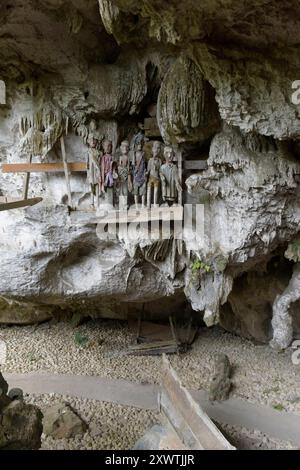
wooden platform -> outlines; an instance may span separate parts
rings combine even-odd
[[[4,197],[0,197],[0,211],[4,211],[33,206],[39,203],[43,200],[42,198],[22,199],[17,199]]]

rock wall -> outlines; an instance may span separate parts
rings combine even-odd
[[[159,128],[164,142],[180,145],[185,155],[208,156],[208,170],[186,175],[185,200],[205,205],[205,244],[181,247],[171,240],[160,244],[145,242],[142,238],[135,243],[121,237],[111,242],[99,240],[96,226],[84,218],[72,218],[66,205],[67,193],[63,175],[31,175],[30,196],[43,196],[43,204],[34,208],[0,214],[0,322],[27,322],[45,319],[55,314],[64,315],[85,311],[92,315],[122,317],[142,309],[148,316],[166,315],[192,307],[209,326],[219,322],[227,329],[260,341],[270,341],[273,346],[286,347],[298,331],[298,267],[300,154],[299,150],[300,130],[299,107],[292,102],[292,82],[300,78],[299,31],[297,24],[300,14],[298,2],[289,0],[289,9],[275,1],[255,0],[250,4],[244,1],[197,0],[158,2],[154,0],[17,0],[13,3],[4,0],[0,31],[0,78],[6,81],[7,104],[0,107],[0,163],[26,161],[30,153],[35,161],[60,161],[59,136],[65,135],[67,153],[76,162],[87,158],[87,143],[91,137],[112,139],[115,152],[122,139],[132,136],[156,104]],[[86,209],[89,203],[89,189],[84,175],[71,175],[72,198],[79,208]],[[0,174],[0,190],[3,195],[21,197],[23,184],[23,175]],[[284,272],[274,268],[277,258]]]

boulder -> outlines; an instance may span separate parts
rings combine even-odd
[[[9,391],[8,396],[12,401],[17,400],[22,401],[24,397],[23,391],[22,390],[18,388],[14,388]]]
[[[213,375],[211,380],[209,392],[209,397],[210,401],[223,401],[228,399],[230,392],[232,384],[230,377],[231,371],[231,367],[230,362],[226,354],[218,354],[215,358]]]
[[[49,407],[44,414],[43,426],[45,435],[50,436],[56,439],[69,438],[73,438],[78,435],[83,435],[86,431],[88,427],[86,423],[82,420],[75,410],[73,410],[69,404],[62,403]]]
[[[0,450],[38,450],[41,446],[42,424],[42,412],[35,406],[26,404],[23,400],[23,392],[19,389],[12,389],[8,394],[8,385],[0,372]]]
[[[8,389],[8,385],[0,372],[0,413],[2,409],[10,403],[10,399],[7,396]]]
[[[32,405],[28,405],[21,401],[17,400],[12,402],[3,409],[0,415],[0,449],[5,450],[38,450],[41,446],[42,424],[42,413],[38,408]]]

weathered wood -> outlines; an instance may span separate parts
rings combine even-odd
[[[165,354],[163,358],[162,389],[160,396],[160,409],[167,420],[168,424],[175,430],[182,442],[192,450],[235,450],[235,448],[230,444],[195,400],[187,389],[183,387],[176,373],[172,368]]]
[[[179,191],[178,200],[179,205],[182,205],[183,197],[183,168],[182,161],[183,163],[182,157],[182,153],[179,149],[177,152],[178,167],[178,171],[180,184],[182,188],[182,190],[180,193]]]
[[[68,199],[69,206],[72,207],[72,198],[70,180],[70,176],[67,161],[66,151],[65,148],[64,138],[62,135],[60,140],[61,146],[61,150],[63,162],[65,176],[67,189]]]
[[[15,164],[3,164],[1,168],[3,173],[61,173],[65,171],[63,163],[17,163]],[[68,162],[67,164],[69,172],[87,172],[87,164],[83,162]]]
[[[171,340],[159,341],[151,343],[147,343],[135,344],[131,346],[130,345],[130,350],[141,350],[139,351],[150,349],[156,349],[157,347],[166,346],[173,346],[173,345],[177,346],[177,342],[173,339],[169,339]]]
[[[187,170],[206,170],[208,169],[208,165],[206,160],[185,160],[184,163],[184,169]]]
[[[142,321],[139,329],[138,321],[136,317],[133,318],[129,317],[128,321],[129,329],[134,334],[139,331],[138,343],[151,343],[161,341],[171,341],[173,338],[171,329],[170,324],[166,323],[158,323],[147,321]],[[191,345],[193,342],[198,329],[192,326],[192,320],[186,325],[174,325],[176,329],[176,335],[177,343],[181,345],[181,346],[186,344]]]
[[[37,204],[41,202],[43,200],[42,198],[22,199],[2,198],[0,198],[0,211],[12,210],[15,209],[32,206]]]
[[[137,330],[136,339],[137,344],[139,344],[139,340],[141,331],[141,313],[138,318]]]
[[[172,334],[173,339],[176,344],[179,345],[179,342],[177,337],[176,332],[173,321],[172,316],[169,316],[169,321]]]
[[[141,356],[152,355],[173,354],[178,352],[178,344],[173,340],[168,341],[161,341],[150,343],[143,343],[136,345],[130,346],[126,353],[129,355]]]
[[[23,189],[23,200],[28,199],[29,184],[30,180],[30,173],[27,173],[25,176],[24,184]],[[32,160],[32,156],[31,154],[28,158],[28,164],[30,164]]]

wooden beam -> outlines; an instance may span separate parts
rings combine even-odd
[[[42,198],[22,199],[17,199],[13,200],[12,198],[0,198],[0,211],[12,210],[14,209],[26,207],[35,205],[42,201],[43,200]]]
[[[61,148],[63,163],[65,176],[67,189],[68,199],[69,206],[72,207],[72,198],[70,180],[70,176],[67,161],[66,151],[65,148],[64,138],[62,135],[60,140],[61,144]]]
[[[1,168],[3,173],[61,173],[65,171],[63,163],[18,163],[16,164],[3,164]],[[68,162],[67,164],[69,172],[87,172],[87,164],[83,162]]]
[[[182,384],[173,368],[164,354],[163,359],[162,385],[159,400],[160,410],[173,430],[175,431],[182,442],[191,450],[236,450],[227,440],[200,406],[194,399],[188,390]]]
[[[187,170],[206,170],[208,169],[208,165],[206,160],[185,160],[184,163],[184,169]]]

